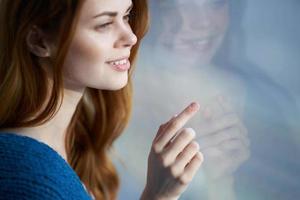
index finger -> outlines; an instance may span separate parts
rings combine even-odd
[[[156,141],[161,148],[159,149],[162,149],[175,135],[177,131],[181,128],[196,114],[200,107],[198,103],[194,102],[187,107],[179,114],[171,119],[170,121],[166,123],[166,128],[162,131],[164,132],[159,133],[159,135]]]
[[[200,105],[196,102],[192,102],[191,104],[184,109],[181,113],[177,115],[168,122],[176,126],[178,130],[179,129],[191,119],[198,111],[200,107]]]
[[[232,106],[229,101],[229,99],[225,96],[221,95],[219,96],[218,97],[218,101],[222,108],[225,113],[233,112],[234,110]]]

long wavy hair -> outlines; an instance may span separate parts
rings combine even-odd
[[[62,67],[76,28],[79,14],[85,0],[32,0],[28,1],[20,0],[0,0],[0,122],[0,129],[38,126],[50,120],[60,107],[63,95],[63,82]],[[78,105],[67,130],[65,143],[68,162],[76,172],[89,191],[93,193],[97,200],[108,199],[116,199],[119,186],[119,181],[117,173],[109,157],[110,150],[114,141],[125,128],[131,115],[132,99],[132,83],[131,79],[133,67],[129,72],[128,84],[122,89],[115,91],[111,91],[86,88],[82,98]],[[35,56],[29,52],[26,42],[26,36],[34,25],[55,36],[58,45],[52,68],[53,69],[51,87],[49,87],[49,75],[45,69],[40,66]],[[148,24],[148,10],[146,0],[133,0],[133,6],[130,22],[133,32],[137,35],[138,41],[131,51],[130,62],[134,63],[140,42],[147,30]]]

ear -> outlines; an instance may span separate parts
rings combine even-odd
[[[47,42],[46,34],[36,26],[33,26],[26,36],[26,43],[28,48],[30,52],[39,57],[44,57],[42,58],[50,57],[51,55],[51,50],[50,45],[48,40]]]

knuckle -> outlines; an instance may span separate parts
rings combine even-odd
[[[240,119],[237,114],[233,114],[231,117],[231,122],[235,124],[238,124],[240,121]]]
[[[185,185],[189,184],[191,182],[191,178],[185,174],[183,174],[183,175],[178,178],[178,179],[180,183],[180,184]]]
[[[155,142],[152,146],[153,150],[156,154],[159,154],[161,151],[160,145],[156,143]]]
[[[190,144],[191,149],[194,151],[198,151],[200,148],[199,144],[195,141],[192,141]]]
[[[179,127],[179,122],[176,120],[170,122],[170,126],[176,129]]]
[[[158,156],[159,160],[164,168],[167,168],[170,164],[169,158],[165,155],[167,154],[161,154]]]
[[[184,128],[182,131],[182,136],[185,137],[191,138],[195,138],[196,134],[194,130],[195,129],[189,128]]]
[[[239,120],[239,117],[235,114],[230,114],[226,116],[225,117],[223,122],[223,126],[226,125],[224,126],[228,125],[226,126],[231,125],[238,124]]]
[[[232,144],[231,144],[234,149],[244,149],[244,147],[243,143],[240,139],[236,139],[234,140],[233,140]]]
[[[239,137],[240,133],[241,133],[239,128],[235,126],[236,127],[232,127],[231,130],[231,134],[235,137]]]
[[[197,157],[196,155],[197,160],[201,163],[200,164],[204,161],[204,156],[202,152],[197,152]]]
[[[177,165],[173,165],[169,167],[169,170],[172,177],[177,178],[179,177],[180,173],[180,171],[178,167],[175,166]]]

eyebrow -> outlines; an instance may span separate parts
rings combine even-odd
[[[95,18],[103,16],[108,16],[113,17],[117,16],[118,12],[104,11],[106,12],[103,12],[94,16],[93,18]],[[126,11],[126,13],[130,11],[133,7],[133,5],[132,3]]]

